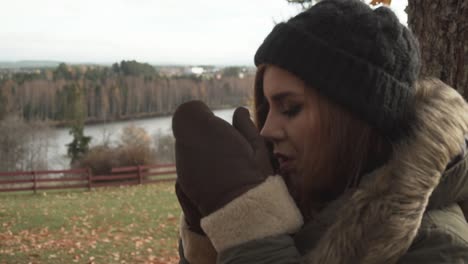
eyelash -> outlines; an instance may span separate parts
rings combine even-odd
[[[293,117],[297,115],[302,109],[302,105],[296,105],[294,106],[293,106],[288,109],[283,111],[282,113],[287,116],[289,117]]]

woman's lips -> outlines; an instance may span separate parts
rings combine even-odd
[[[294,160],[284,160],[286,161],[281,161],[279,162],[280,166],[280,171],[284,173],[288,173],[293,171],[294,169]]]
[[[295,159],[286,155],[279,153],[275,153],[275,157],[276,157],[279,163],[280,168],[280,172],[284,173],[288,173],[293,171],[294,169],[294,163]]]

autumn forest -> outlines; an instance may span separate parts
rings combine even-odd
[[[252,91],[253,74],[244,68],[230,67],[222,69],[212,69],[203,73],[182,72],[169,74],[157,70],[151,65],[134,61],[123,61],[110,67],[98,66],[72,66],[62,63],[58,67],[35,70],[30,72],[24,72],[0,75],[0,118],[9,113],[14,113],[22,117],[26,120],[38,120],[49,121],[53,124],[64,125],[73,118],[77,111],[83,111],[86,123],[109,121],[170,114],[181,103],[188,100],[197,99],[202,100],[215,109],[244,105],[249,102]]]

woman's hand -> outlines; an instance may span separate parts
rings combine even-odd
[[[199,210],[202,216],[201,227],[218,253],[227,249],[246,242],[272,236],[292,234],[297,231],[303,223],[301,214],[281,177],[272,175],[273,172],[265,143],[250,119],[246,109],[240,108],[235,111],[233,119],[234,127],[225,121],[215,116],[206,105],[199,101],[192,101],[179,106],[173,118],[173,130],[176,141],[176,166],[180,188]]]
[[[220,118],[216,117],[206,105],[200,101],[191,101],[178,107],[173,117],[173,131],[176,141],[176,163],[179,187],[198,208],[203,217],[219,209],[237,197],[264,181],[268,175],[272,174],[272,170],[265,144],[251,120],[247,110],[243,108],[236,109],[233,120],[235,128]]]

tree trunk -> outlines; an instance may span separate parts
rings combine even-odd
[[[468,98],[468,0],[408,0],[408,5],[407,9],[408,17],[408,24],[419,40],[421,48],[422,64],[421,75],[436,77],[455,88],[466,98]]]

